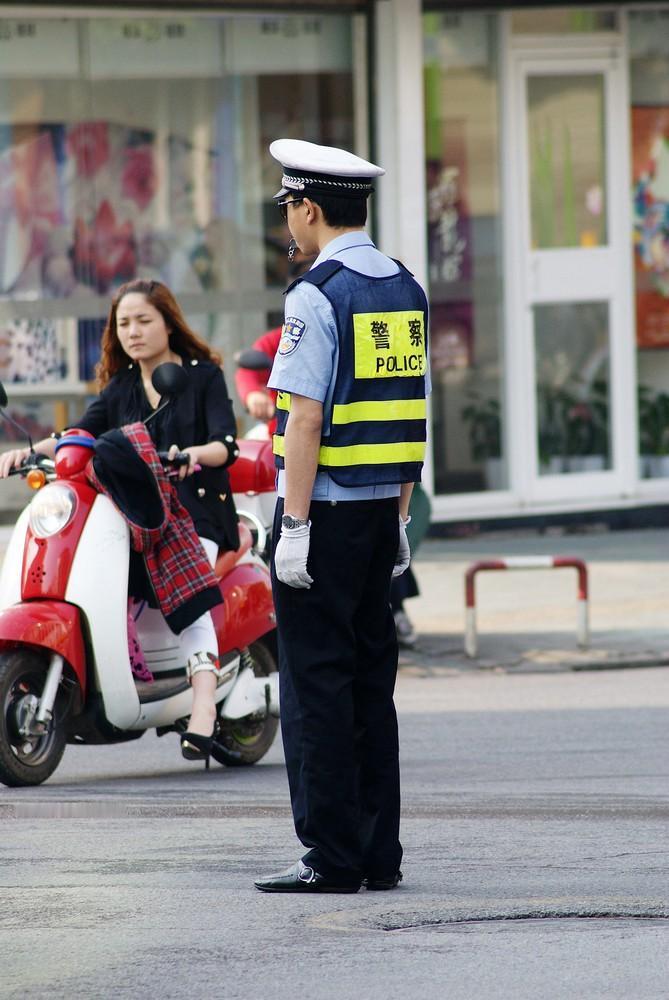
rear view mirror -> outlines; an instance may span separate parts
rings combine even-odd
[[[170,397],[178,395],[182,393],[186,387],[188,378],[182,366],[171,362],[166,362],[156,367],[152,375],[152,385],[161,397],[169,396]]]
[[[265,352],[254,349],[247,349],[239,352],[235,357],[238,367],[255,371],[268,369],[272,369],[272,360]]]

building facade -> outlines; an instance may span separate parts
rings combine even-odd
[[[37,435],[76,418],[90,393],[100,334],[114,287],[134,275],[164,279],[178,295],[192,324],[227,358],[279,320],[287,274],[285,229],[271,201],[277,181],[267,144],[281,134],[349,148],[380,161],[388,170],[375,195],[372,226],[380,248],[406,262],[430,291],[432,383],[430,453],[425,475],[437,522],[631,508],[664,504],[669,478],[669,4],[528,7],[391,0],[287,3],[269,3],[0,4],[0,376],[10,396],[10,413]],[[12,483],[0,506],[16,502]],[[5,425],[3,447],[15,437]]]

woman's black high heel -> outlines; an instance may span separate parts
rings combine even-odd
[[[195,761],[205,760],[205,769],[209,771],[211,750],[213,742],[213,736],[205,736],[187,731],[181,735],[181,749],[182,755],[186,760]]]

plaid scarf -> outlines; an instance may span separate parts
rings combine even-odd
[[[95,454],[87,468],[87,480],[99,491],[110,498],[129,526],[132,549],[142,554],[160,610],[174,632],[180,631],[204,612],[223,601],[217,581],[189,514],[183,506],[161,463],[152,440],[144,424],[138,422],[104,434],[97,440]]]

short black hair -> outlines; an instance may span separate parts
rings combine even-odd
[[[358,197],[354,198],[328,195],[317,191],[304,195],[320,206],[325,223],[332,228],[339,228],[360,227],[364,226],[367,220],[367,197]]]

